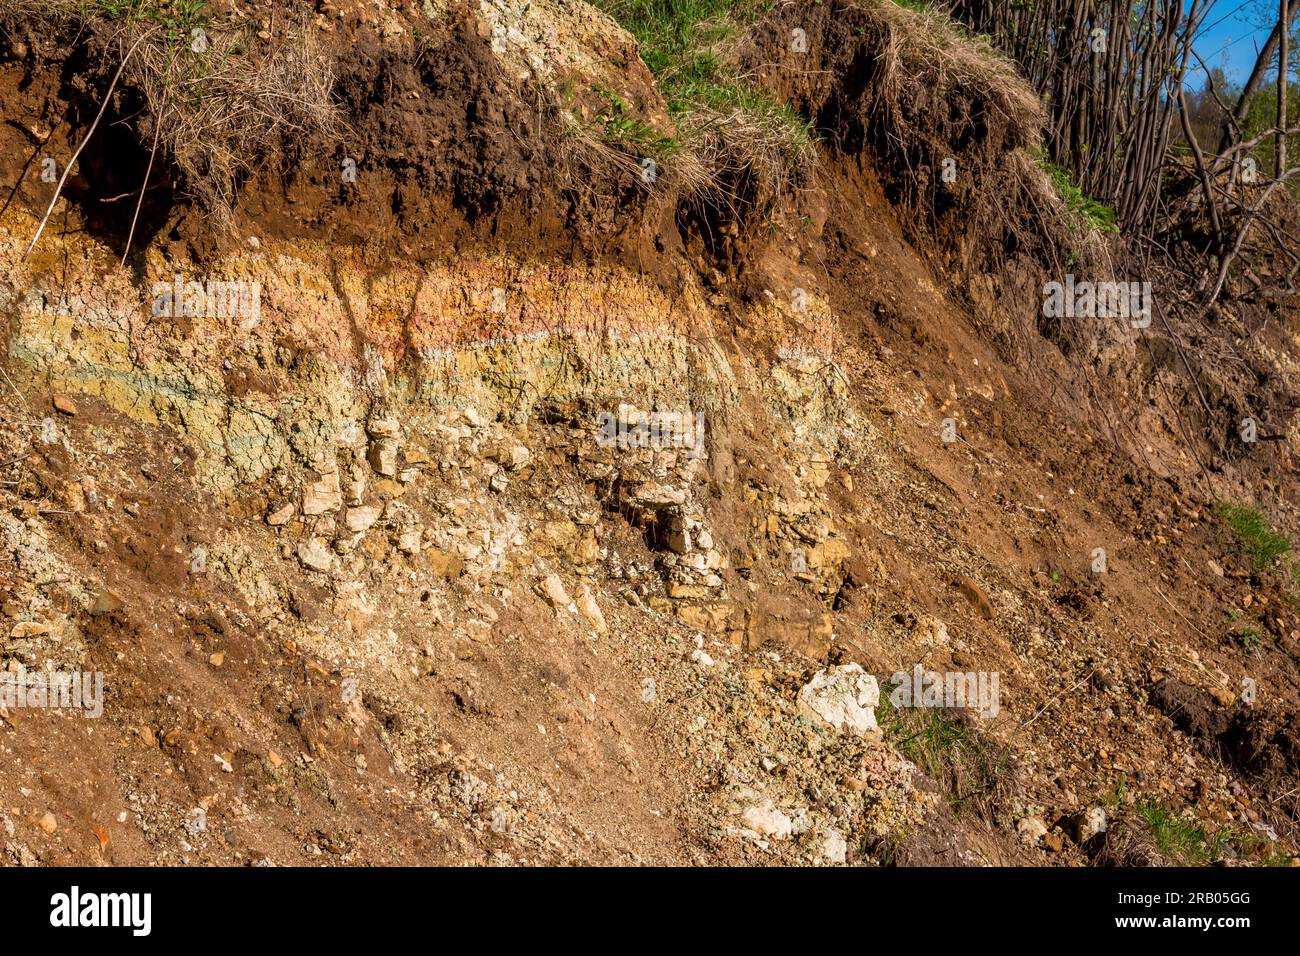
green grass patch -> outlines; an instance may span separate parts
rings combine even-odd
[[[1196,821],[1178,814],[1152,798],[1144,798],[1134,806],[1135,811],[1151,833],[1157,848],[1164,855],[1188,865],[1202,865],[1211,861],[1214,855],[1210,840],[1203,826]]]
[[[1099,795],[1099,801],[1105,806],[1116,808],[1122,807],[1126,803],[1127,783],[1126,778],[1122,773],[1115,776],[1110,787]]]
[[[1219,517],[1241,538],[1247,554],[1256,570],[1266,570],[1274,568],[1280,559],[1292,550],[1291,542],[1286,536],[1274,530],[1265,516],[1256,507],[1223,503],[1218,508]]]
[[[1239,646],[1246,650],[1251,650],[1262,645],[1263,641],[1262,636],[1259,630],[1253,627],[1247,627],[1235,634],[1235,639]]]
[[[82,19],[98,18],[120,20],[135,20],[159,24],[166,29],[168,39],[173,41],[188,40],[194,28],[208,28],[212,19],[205,0],[80,0],[79,13]]]
[[[598,85],[593,90],[608,104],[595,116],[605,141],[639,155],[661,159],[669,157],[679,152],[682,144],[675,138],[664,135],[635,115],[627,103],[618,95],[604,86]]]
[[[1012,788],[1010,752],[976,730],[971,720],[958,713],[940,708],[896,708],[889,699],[890,685],[886,681],[875,713],[885,741],[913,762],[939,783],[952,809],[959,813],[967,811],[991,821],[1000,811],[1005,798]]]
[[[1210,831],[1197,821],[1174,811],[1154,796],[1148,795],[1135,799],[1131,809],[1147,828],[1159,853],[1183,865],[1208,865],[1226,857],[1251,858],[1266,866],[1289,866],[1289,856],[1280,850],[1277,844],[1267,840],[1252,831],[1229,824]],[[1100,802],[1118,812],[1129,803],[1126,778],[1122,774],[1115,777],[1111,786],[1099,796]]]
[[[595,5],[608,13],[637,39],[642,59],[662,84],[682,81],[719,79],[723,65],[721,53],[729,41],[733,41],[743,29],[754,22],[770,9],[772,0],[595,0]]]
[[[716,113],[740,111],[781,132],[792,152],[798,152],[814,140],[813,127],[786,104],[779,104],[754,86],[729,74],[725,55],[746,29],[772,7],[772,0],[592,0],[637,38],[641,57],[655,77],[670,114],[678,121],[704,109]]]
[[[1175,812],[1153,797],[1146,797],[1136,803],[1134,810],[1149,830],[1158,850],[1175,861],[1187,865],[1207,865],[1228,857],[1252,858],[1266,866],[1289,866],[1289,856],[1279,850],[1278,845],[1248,830],[1228,825],[1209,831],[1196,820]]]
[[[1079,186],[1075,184],[1069,172],[1063,168],[1052,163],[1041,154],[1037,159],[1039,165],[1048,175],[1071,214],[1093,228],[1104,233],[1119,233],[1115,211],[1111,208],[1085,195]]]

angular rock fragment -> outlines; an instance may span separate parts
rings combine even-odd
[[[855,663],[829,668],[818,672],[800,691],[797,698],[799,711],[843,731],[863,736],[878,730],[874,709],[879,702],[879,688],[875,677],[864,672],[860,665]]]

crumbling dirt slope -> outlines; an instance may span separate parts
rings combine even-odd
[[[673,120],[627,32],[584,3],[325,3],[299,19],[276,2],[218,4],[214,33],[252,23],[249,49],[270,61],[306,36],[328,70],[336,115],[273,144],[222,192],[164,153],[131,228],[161,112],[147,74],[126,72],[33,249],[56,184],[41,178],[43,158],[62,169],[89,129],[133,32],[112,23],[61,27],[0,7],[0,184],[0,655],[8,669],[103,672],[102,715],[33,707],[0,709],[0,849],[15,864],[1136,864],[1295,860],[1300,621],[1292,579],[1253,562],[1216,510],[1220,499],[1258,502],[1282,530],[1296,533],[1296,315],[1259,316],[1246,301],[1193,352],[1241,356],[1217,378],[1189,378],[1175,324],[1146,332],[1043,325],[1041,286],[1062,269],[1108,269],[1106,243],[1065,220],[1032,156],[1042,115],[1008,66],[931,19],[881,2],[781,4],[750,29],[736,63],[815,123],[817,160],[790,192],[725,207],[702,199],[697,174],[666,159],[650,182],[636,153],[602,143],[591,119],[607,89],[647,126],[671,136]],[[851,687],[914,667],[999,675],[997,713],[875,707],[880,731],[836,725],[809,695],[829,678]],[[256,306],[223,311],[192,295],[188,282],[256,284]],[[1242,451],[1227,426],[1250,395],[1273,440]],[[605,442],[608,423],[654,410],[663,429]],[[935,169],[949,155],[970,178],[943,195]],[[797,61],[785,40],[797,22],[810,43]],[[1167,818],[1200,838],[1169,841]]]

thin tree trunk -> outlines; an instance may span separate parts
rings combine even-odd
[[[1289,17],[1288,0],[1280,0],[1279,26],[1281,27],[1278,76],[1277,117],[1277,126],[1279,131],[1277,137],[1275,176],[1281,177],[1286,168],[1286,143],[1288,79],[1289,69]]]
[[[1215,238],[1216,246],[1221,252],[1224,246],[1224,239],[1220,217],[1210,178],[1188,114],[1185,93],[1180,83],[1178,90],[1179,113],[1184,136],[1188,143],[1200,179],[1208,213]]]
[[[1248,113],[1250,100],[1261,84],[1274,53],[1278,48],[1283,30],[1280,19],[1266,41],[1244,86],[1233,114],[1239,126],[1243,124]],[[1231,141],[1231,124],[1225,119],[1218,152],[1222,153],[1227,149]],[[1292,18],[1300,11],[1300,2],[1288,12]]]

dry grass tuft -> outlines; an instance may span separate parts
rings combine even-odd
[[[899,72],[904,66],[910,82],[920,81],[939,95],[959,84],[986,91],[1002,119],[1018,128],[1040,130],[1046,122],[1046,113],[1038,97],[1019,73],[1013,62],[994,47],[989,38],[970,35],[942,11],[933,9],[915,10],[884,0],[864,0],[862,7],[889,27],[889,42],[882,51],[886,72],[891,78],[886,84],[896,95],[899,89]]]
[[[306,17],[286,21],[260,51],[254,53],[246,36],[216,33],[202,63],[160,46],[147,47],[137,70],[152,122],[162,130],[162,142],[196,198],[222,225],[227,224],[238,183],[281,151],[294,149],[294,142],[306,138],[331,141],[342,126],[331,93],[334,78],[330,64],[318,48]]]
[[[719,108],[697,103],[677,116],[673,136],[656,137],[656,142],[613,141],[599,122],[584,122],[569,111],[560,111],[564,148],[563,179],[578,189],[595,189],[594,183],[615,181],[636,184],[646,191],[652,204],[672,207],[685,206],[710,212],[710,218],[724,223],[766,214],[779,200],[809,180],[817,160],[812,138],[797,136],[780,113],[737,106]],[[653,179],[643,176],[645,159],[654,160]]]
[[[816,162],[816,151],[810,138],[793,135],[784,117],[765,111],[741,107],[720,109],[698,104],[679,119],[679,129],[707,175],[705,185],[687,198],[698,203],[705,203],[721,210],[725,221],[739,220],[748,212],[763,213],[809,178]]]
[[[581,120],[570,110],[560,110],[558,116],[561,132],[563,181],[580,190],[595,191],[597,183],[625,182],[644,189],[654,203],[674,203],[682,196],[703,195],[709,187],[710,171],[698,153],[666,138],[656,147],[624,141],[612,141],[601,124]],[[653,160],[653,175],[647,175],[643,162],[648,159]]]
[[[136,132],[144,148],[156,148],[179,169],[183,187],[219,227],[228,227],[239,184],[258,169],[277,158],[289,159],[297,144],[310,140],[327,143],[336,139],[343,122],[331,95],[334,79],[331,62],[318,45],[306,11],[276,15],[265,32],[248,21],[213,21],[198,0],[0,0],[0,24],[37,21],[54,29],[69,28],[113,72],[127,52],[142,39],[123,71],[122,88],[141,98],[144,108],[134,119]],[[202,30],[206,45],[194,42],[195,29]]]

